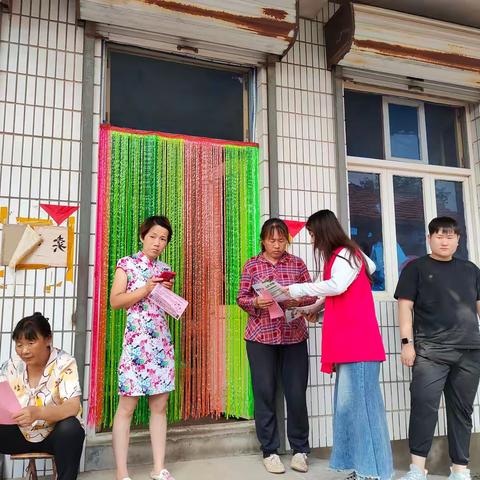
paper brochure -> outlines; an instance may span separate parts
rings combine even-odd
[[[15,423],[12,416],[18,412],[21,408],[17,398],[8,381],[0,382],[0,396],[1,400],[0,405],[0,425],[10,425]]]
[[[168,314],[178,320],[181,317],[188,305],[188,301],[166,288],[161,285],[157,285],[150,294],[150,299],[153,301]]]

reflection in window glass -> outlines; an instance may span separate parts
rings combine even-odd
[[[382,103],[382,96],[380,95],[355,92],[346,90],[344,94],[347,150],[347,155],[369,158],[384,159],[383,136]]]
[[[463,198],[463,192],[462,183],[460,182],[441,180],[435,180],[435,187],[437,211],[437,216],[446,216],[454,218],[458,223],[461,230],[460,242],[455,256],[467,260],[468,256],[466,232],[464,207]]]
[[[419,134],[418,113],[417,107],[388,103],[389,114],[390,144],[392,157],[420,160]]]
[[[396,240],[396,245],[399,274],[407,263],[412,260],[426,254],[426,231],[424,214],[423,193],[422,179],[417,177],[393,176]]]
[[[380,178],[379,174],[356,172],[349,172],[348,176],[349,182],[349,200],[350,218],[351,238],[355,240],[363,251],[375,262],[377,269],[373,276],[373,282],[372,289],[376,291],[381,291],[385,290],[385,278],[383,242],[381,215],[380,186]]]
[[[456,117],[457,113],[457,109],[453,107],[425,103],[425,113],[429,164],[447,166],[458,167],[463,166],[460,164],[459,151],[457,140]]]

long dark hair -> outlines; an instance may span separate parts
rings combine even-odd
[[[317,270],[320,271],[320,262],[322,258],[326,265],[331,259],[335,250],[339,248],[346,248],[349,254],[347,258],[343,257],[351,266],[361,267],[362,261],[361,250],[357,243],[346,234],[334,213],[326,209],[318,211],[310,216],[307,221],[306,226],[307,230],[313,235],[313,243]],[[366,276],[372,281],[371,275],[367,268],[365,268]]]

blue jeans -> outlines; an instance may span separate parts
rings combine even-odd
[[[354,470],[359,477],[376,478],[382,480],[390,480],[394,474],[390,441],[387,425],[384,404],[379,385],[380,362],[357,362],[336,365],[336,381],[334,399],[333,442],[332,454],[330,460],[330,468],[337,470]]]

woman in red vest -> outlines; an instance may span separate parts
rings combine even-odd
[[[376,317],[371,286],[371,275],[375,270],[375,265],[345,233],[333,212],[329,210],[321,210],[310,216],[306,225],[312,240],[317,266],[323,263],[323,278],[315,282],[289,285],[288,291],[293,298],[309,295],[325,298],[325,309],[322,334],[321,371],[327,373],[336,372],[333,427],[333,448],[329,466],[334,469],[353,471],[348,479],[358,479],[374,478],[382,480],[391,480],[393,473],[392,456],[384,405],[379,383],[380,364],[386,357]]]

